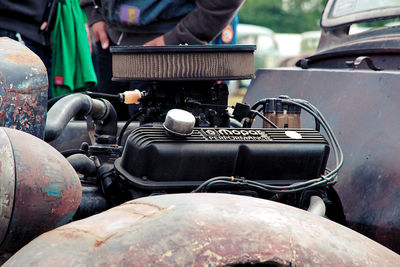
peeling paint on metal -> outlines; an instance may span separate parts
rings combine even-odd
[[[12,153],[12,147],[10,142],[7,136],[4,131],[0,131],[0,193],[1,191],[0,198],[0,246],[3,241],[7,233],[12,215],[13,205],[14,207],[15,181],[15,170],[14,159]]]
[[[57,188],[56,182],[55,184],[54,181],[51,185],[51,187],[42,189],[44,191],[50,196],[60,197],[62,196],[62,192],[61,189]]]
[[[9,231],[0,247],[0,252],[9,252],[14,251],[24,245],[35,237],[41,234],[70,221],[79,206],[81,199],[81,186],[76,173],[68,162],[61,154],[48,144],[33,135],[7,128],[0,128],[0,133],[5,132],[12,145],[13,156],[12,158],[15,163],[15,187],[14,208],[11,221],[9,225]],[[72,183],[72,177],[75,177],[75,184]]]
[[[30,133],[42,139],[44,135],[44,127],[46,119],[48,81],[46,69],[40,59],[34,53],[24,46],[10,39],[4,38],[0,38],[0,48],[2,48],[2,55],[0,58],[0,71],[1,75],[0,88],[1,103],[0,120],[0,126],[15,128]],[[18,62],[14,61],[18,58]]]
[[[55,265],[70,266],[125,266],[134,264],[140,266],[233,266],[237,264],[275,264],[279,266],[397,266],[400,256],[369,239],[351,230],[326,219],[289,206],[278,203],[255,198],[233,195],[205,193],[201,194],[183,194],[148,197],[129,202],[104,212],[79,221],[73,222],[42,235],[23,248],[8,261],[5,266],[33,263],[37,266],[51,266]],[[40,249],[41,255],[36,254]]]

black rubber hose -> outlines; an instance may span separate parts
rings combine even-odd
[[[130,123],[136,119],[145,112],[141,109],[135,112],[126,122],[120,132],[117,142],[118,145],[120,145],[122,144],[122,140],[124,133],[128,127]]]
[[[80,205],[73,218],[74,221],[88,217],[99,213],[111,208],[110,204],[104,196],[100,188],[97,186],[85,184],[82,184],[82,197]]]
[[[107,110],[105,115],[101,122],[97,123],[96,124],[95,131],[97,135],[105,135],[114,136],[114,138],[117,134],[117,125],[118,121],[117,114],[114,107],[108,100],[104,99],[102,99],[105,105]]]
[[[79,113],[87,114],[91,111],[92,107],[92,101],[90,97],[84,94],[72,94],[64,97],[54,104],[47,114],[47,118],[45,132],[45,141],[49,142],[57,138],[62,132],[71,119]]]
[[[121,98],[120,94],[111,94],[95,92],[88,91],[84,93],[86,94],[93,98],[102,98],[106,99],[117,100],[119,101]]]
[[[94,162],[87,156],[83,154],[75,154],[73,155],[72,155],[67,158],[68,162],[72,165],[75,170],[76,171],[86,176],[92,176],[96,175],[96,171],[97,169]]]

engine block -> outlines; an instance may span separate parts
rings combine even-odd
[[[121,158],[116,160],[115,167],[120,176],[140,188],[152,190],[167,188],[184,188],[197,186],[206,180],[218,176],[227,176],[242,177],[270,184],[289,184],[299,181],[303,181],[319,177],[324,172],[329,153],[329,144],[318,131],[303,129],[289,129],[221,128],[195,128],[191,136],[183,138],[168,136],[162,127],[139,127],[132,132],[128,138]]]

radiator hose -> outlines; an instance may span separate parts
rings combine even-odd
[[[64,129],[71,119],[78,115],[91,116],[95,122],[95,135],[98,137],[108,136],[104,139],[110,140],[110,136],[114,140],[117,133],[117,115],[115,109],[109,101],[104,99],[93,99],[88,95],[77,93],[79,94],[72,94],[65,97],[56,102],[48,112],[45,131],[45,141],[49,142],[59,137]]]

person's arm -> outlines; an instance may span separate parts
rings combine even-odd
[[[210,0],[197,0],[195,9],[182,19],[174,29],[156,38],[145,44],[146,45],[176,45],[185,43],[190,44],[206,44],[219,34],[222,29],[229,23],[244,1],[245,0],[220,0],[216,1]],[[95,41],[101,41],[103,49],[108,49],[109,41],[105,29],[106,29],[104,19],[101,13],[101,8],[96,9],[93,4],[93,0],[81,0],[81,7],[85,8]]]
[[[163,40],[166,45],[175,45],[184,43],[191,44],[206,44],[219,34],[222,29],[230,22],[244,1],[245,0],[197,0],[195,9],[182,19],[174,29],[164,34]]]
[[[80,5],[82,9],[84,9],[87,15],[88,19],[89,26],[91,26],[97,22],[102,21],[104,21],[104,17],[103,16],[101,7],[97,6],[95,0],[80,0]]]
[[[104,20],[104,18],[100,7],[95,8],[95,2],[92,0],[81,0],[80,3],[81,8],[84,8],[86,12],[88,19],[88,23],[91,28],[93,35],[95,43],[96,42],[100,41],[103,49],[107,49],[109,46],[109,40],[108,36],[106,32],[106,23]]]

